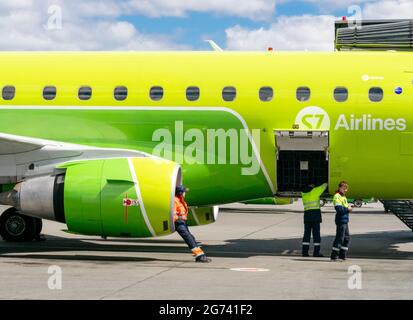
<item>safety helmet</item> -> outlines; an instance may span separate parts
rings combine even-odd
[[[185,187],[186,186],[180,185],[178,185],[175,190],[175,195],[179,196],[188,191],[190,190]]]

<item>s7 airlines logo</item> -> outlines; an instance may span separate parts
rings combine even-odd
[[[334,127],[334,130],[338,130],[342,129],[348,131],[405,131],[407,128],[407,121],[403,118],[385,118],[387,119],[379,118],[375,118],[370,114],[362,114],[358,116],[351,114],[350,115],[340,114]],[[330,118],[326,111],[319,107],[312,106],[305,108],[299,112],[294,123],[298,124],[300,129],[313,130],[330,130]]]
[[[299,125],[300,129],[315,130],[330,130],[330,119],[328,114],[322,109],[318,107],[312,106],[304,109],[299,112],[294,123]]]

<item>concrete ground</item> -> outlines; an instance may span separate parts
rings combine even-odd
[[[0,242],[0,299],[228,299],[232,300],[253,299],[413,299],[413,233],[392,214],[385,214],[380,204],[370,204],[356,211],[351,215],[350,230],[352,235],[348,260],[344,262],[330,262],[328,258],[302,258],[300,254],[301,240],[303,230],[302,203],[285,206],[260,206],[232,205],[223,207],[217,223],[207,226],[192,228],[193,233],[213,260],[211,264],[196,264],[179,236],[175,234],[166,237],[149,239],[109,239],[72,235],[61,231],[66,225],[45,221],[43,232],[49,239],[44,242],[18,243]],[[325,256],[329,255],[335,229],[334,220],[334,209],[330,204],[323,208],[322,245]],[[61,269],[61,290],[59,287],[58,274]],[[249,268],[242,271],[232,270],[236,268]],[[48,269],[57,265],[60,269]]]

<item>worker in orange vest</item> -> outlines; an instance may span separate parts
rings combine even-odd
[[[207,263],[211,261],[211,259],[207,258],[205,253],[203,251],[198,245],[194,237],[189,230],[187,224],[188,210],[188,206],[184,200],[186,192],[190,190],[181,185],[176,187],[175,193],[174,206],[174,217],[175,229],[184,240],[192,252],[195,258],[195,262],[200,262]]]

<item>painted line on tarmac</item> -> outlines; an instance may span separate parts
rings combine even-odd
[[[270,271],[270,269],[260,268],[232,268],[229,270],[233,271],[242,272],[266,272]]]

